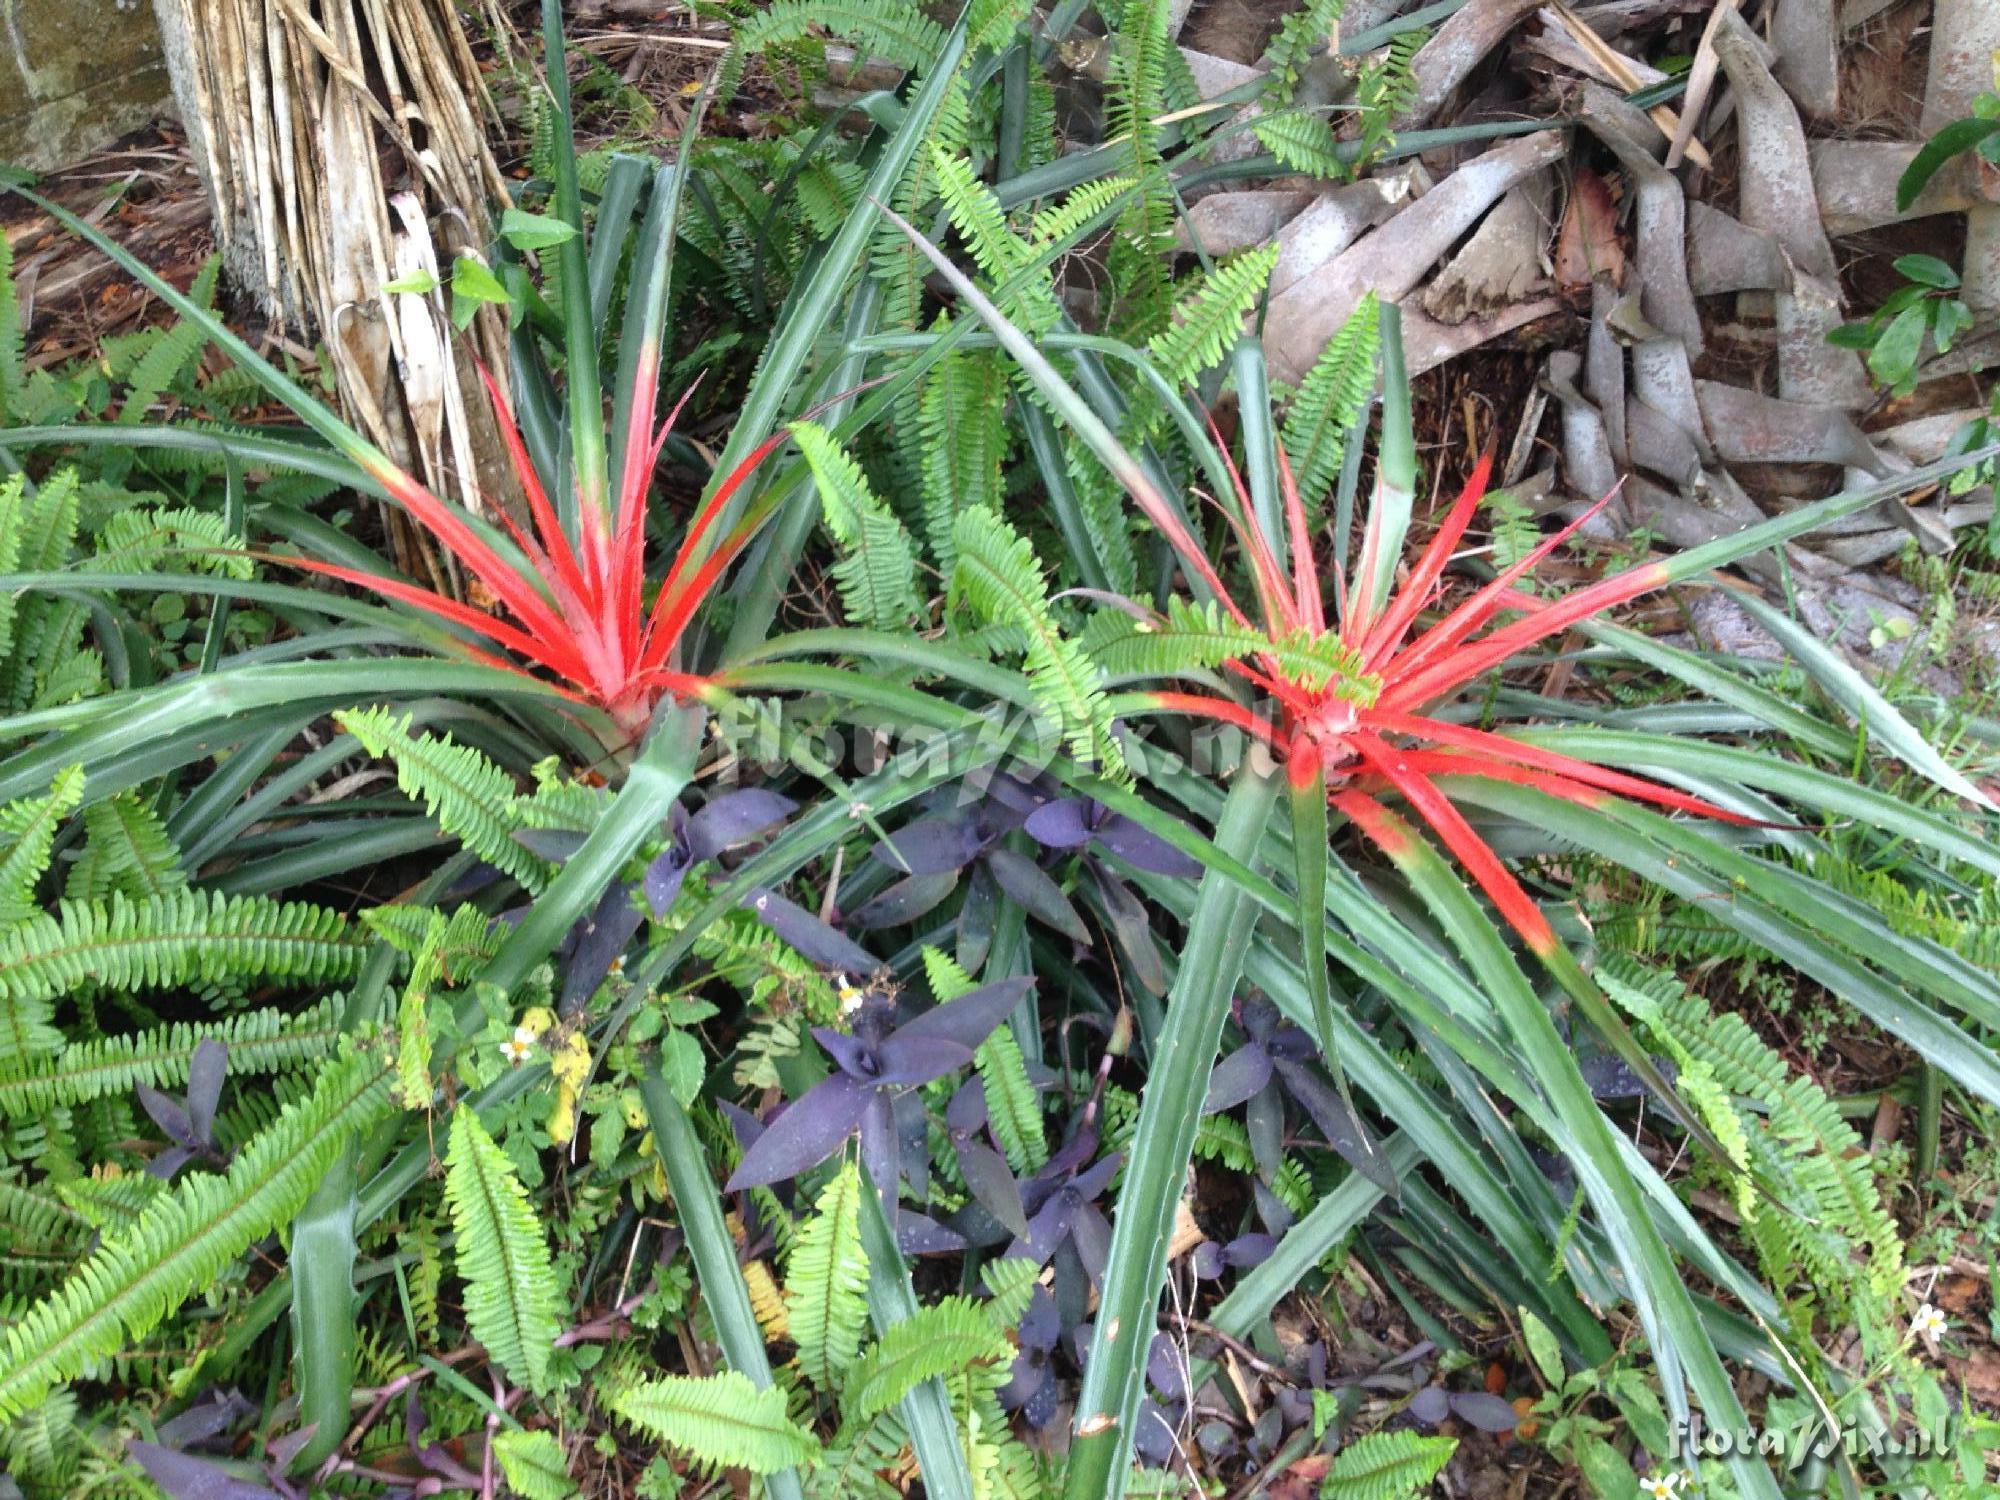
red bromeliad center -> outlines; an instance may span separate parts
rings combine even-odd
[[[725,532],[720,520],[751,471],[786,439],[783,431],[766,440],[718,483],[695,515],[649,606],[646,602],[645,514],[650,477],[681,407],[675,406],[655,434],[653,381],[643,369],[626,434],[625,457],[616,501],[579,493],[577,539],[573,545],[530,460],[524,441],[495,383],[481,371],[528,506],[529,528],[497,509],[498,521],[526,561],[525,569],[504,556],[459,508],[439,499],[408,473],[382,460],[368,465],[371,476],[496,599],[506,618],[416,585],[312,559],[287,558],[291,564],[402,603],[467,632],[484,644],[458,643],[456,650],[487,665],[524,675],[538,668],[564,696],[602,709],[611,718],[621,748],[638,742],[663,698],[700,698],[714,689],[712,680],[679,670],[674,655],[695,613],[768,516],[770,501],[755,506]]]
[[[1491,732],[1433,717],[1426,710],[1538,643],[1670,581],[1663,564],[1642,565],[1551,601],[1517,590],[1519,581],[1605,502],[1542,542],[1412,638],[1419,616],[1439,591],[1444,570],[1485,493],[1493,456],[1488,451],[1410,571],[1405,586],[1374,613],[1353,599],[1335,637],[1359,666],[1358,674],[1317,684],[1285,672],[1275,651],[1228,662],[1231,673],[1269,697],[1277,723],[1232,698],[1170,690],[1146,695],[1149,708],[1224,722],[1260,738],[1283,762],[1294,789],[1323,780],[1328,800],[1392,858],[1409,846],[1378,794],[1396,794],[1427,823],[1531,946],[1541,951],[1554,939],[1537,905],[1437,785],[1438,776],[1473,776],[1519,785],[1586,806],[1613,794],[1740,825],[1751,820],[1666,786]],[[1279,644],[1326,637],[1326,607],[1302,506],[1281,452],[1279,457],[1292,555],[1292,577],[1287,580],[1238,478],[1238,508],[1229,518],[1245,549],[1262,621],[1254,622],[1232,597],[1195,539],[1157,496],[1139,496],[1141,507],[1236,622]]]

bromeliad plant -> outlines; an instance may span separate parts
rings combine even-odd
[[[612,428],[607,440],[582,219],[573,160],[559,178],[555,253],[567,306],[567,444],[534,459],[495,378],[482,371],[515,476],[527,501],[526,525],[497,505],[498,528],[430,491],[207,312],[75,215],[36,197],[39,206],[122,265],[200,328],[356,470],[362,486],[391,498],[505,613],[505,617],[369,567],[301,555],[282,561],[409,607],[448,628],[447,649],[484,665],[517,674],[539,668],[564,697],[609,716],[609,749],[622,756],[640,739],[662,699],[700,699],[714,690],[710,680],[682,669],[678,649],[699,608],[772,513],[776,491],[743,506],[738,494],[757,466],[786,439],[783,430],[764,439],[716,479],[692,517],[663,577],[653,583],[646,571],[648,503],[654,469],[681,407],[655,428],[662,331],[670,282],[673,232],[684,171],[662,165],[635,246]]]

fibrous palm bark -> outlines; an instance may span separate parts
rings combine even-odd
[[[482,478],[505,493],[500,445],[468,355],[505,377],[505,328],[490,309],[472,323],[468,348],[453,349],[441,293],[385,293],[382,288],[426,269],[439,275],[460,249],[478,250],[487,235],[487,205],[506,193],[485,134],[491,105],[452,0],[155,0],[173,82],[196,162],[210,192],[219,247],[233,283],[277,323],[311,331],[323,342],[344,407],[369,437],[434,490],[475,505]]]

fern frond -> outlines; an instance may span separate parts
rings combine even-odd
[[[269,1073],[326,1057],[336,1050],[340,1035],[338,999],[329,998],[300,1013],[270,1007],[200,1023],[178,1022],[136,1034],[101,1037],[72,1042],[45,1066],[22,1069],[16,1065],[0,1066],[0,1118],[16,1117],[130,1092],[141,1084],[166,1090],[184,1084],[196,1048],[205,1040],[221,1040],[228,1048],[228,1072],[231,1077]]]
[[[861,1175],[848,1159],[818,1196],[814,1213],[798,1230],[786,1267],[786,1325],[798,1349],[799,1365],[809,1380],[822,1391],[833,1391],[858,1355],[867,1319],[868,1258],[861,1244],[859,1222]]]
[[[1380,346],[1379,303],[1373,291],[1366,294],[1322,351],[1301,384],[1286,413],[1281,439],[1298,493],[1311,515],[1319,510],[1321,498],[1332,491],[1344,461],[1347,440],[1367,410],[1373,392]]]
[[[19,405],[25,379],[25,350],[18,294],[13,275],[13,253],[11,245],[0,236],[0,426],[20,425]],[[4,654],[4,640],[0,640],[0,654]]]
[[[1176,301],[1170,325],[1149,340],[1148,353],[1167,380],[1177,387],[1195,384],[1203,373],[1222,361],[1242,334],[1245,318],[1254,310],[1278,258],[1280,246],[1275,242],[1243,252],[1204,275]]]
[[[1289,171],[1318,178],[1340,180],[1349,176],[1349,168],[1341,157],[1333,129],[1322,116],[1298,108],[1264,113],[1252,122],[1252,130],[1258,141]]]
[[[185,890],[136,902],[115,893],[107,903],[60,902],[57,917],[42,915],[0,932],[0,1003],[52,999],[89,982],[126,991],[255,976],[311,983],[352,978],[366,956],[368,945],[339,912],[304,903]]]
[[[405,1274],[412,1317],[417,1339],[433,1343],[439,1335],[439,1299],[442,1286],[444,1259],[436,1220],[426,1211],[405,1239],[414,1257]]]
[[[1004,1383],[1013,1358],[1013,1346],[988,1320],[979,1305],[967,1297],[953,1296],[919,1309],[915,1314],[889,1327],[860,1358],[842,1392],[843,1409],[853,1417],[868,1418],[893,1406],[923,1380],[977,1369],[997,1383]]]
[[[108,517],[97,533],[92,562],[110,572],[139,573],[161,566],[234,579],[248,579],[253,573],[253,560],[229,532],[224,516],[190,507],[151,506],[123,509]]]
[[[844,1421],[812,1473],[812,1494],[831,1500],[847,1500],[851,1497],[873,1497],[877,1500],[903,1500],[904,1489],[885,1477],[903,1468],[907,1462],[908,1436],[898,1411],[892,1408],[863,1419]]]
[[[725,102],[733,96],[747,60],[777,47],[810,39],[816,27],[850,42],[872,57],[909,70],[920,69],[938,56],[944,40],[942,29],[907,0],[776,0],[740,24],[718,79],[718,96]]]
[[[1902,1286],[1905,1255],[1901,1233],[1884,1207],[1864,1142],[1817,1083],[1797,1073],[1736,1014],[1715,1011],[1673,977],[1621,956],[1606,961],[1597,970],[1608,995],[1645,1020],[1661,1039],[1705,1070],[1720,1088],[1752,1103],[1738,1108],[1741,1139],[1760,1174],[1792,1193],[1791,1212],[1759,1213],[1747,1226],[1774,1275],[1807,1266],[1818,1286],[1840,1288],[1852,1283],[1857,1258],[1866,1262],[1866,1284],[1883,1297]]]
[[[918,408],[924,520],[933,555],[941,571],[948,575],[957,558],[953,529],[958,512],[971,504],[995,505],[1001,499],[1001,472],[1007,445],[1007,375],[1001,364],[983,352],[945,354],[924,384]]]
[[[988,1035],[975,1052],[975,1065],[980,1077],[989,1120],[1010,1166],[1018,1173],[1034,1172],[1048,1160],[1040,1103],[1026,1071],[1025,1060],[1011,1031],[1004,1024]],[[974,987],[971,978],[953,957],[928,944],[921,950],[927,977],[936,1001],[944,1003],[968,993]]]
[[[810,1462],[820,1450],[817,1440],[790,1420],[782,1387],[773,1386],[760,1390],[741,1372],[729,1371],[701,1378],[670,1376],[636,1383],[611,1391],[606,1400],[612,1411],[637,1428],[678,1448],[706,1470],[734,1467],[765,1475]]]
[[[1114,175],[1083,184],[1072,190],[1060,204],[1037,212],[1031,220],[1030,237],[1037,246],[1047,247],[1067,239],[1104,214],[1135,185],[1135,179],[1127,175]]]
[[[466,1283],[465,1310],[470,1330],[507,1374],[538,1393],[547,1387],[549,1357],[562,1324],[559,1294],[540,1220],[512,1165],[470,1108],[460,1105],[454,1113],[447,1155],[445,1192],[456,1232],[455,1257]]]
[[[1288,104],[1292,102],[1298,82],[1316,52],[1331,51],[1337,40],[1336,29],[1344,8],[1345,0],[1309,0],[1287,16],[1269,42],[1264,55],[1267,82],[1264,90],[1273,104]]]
[[[388,1108],[388,1073],[376,1058],[354,1050],[323,1071],[310,1097],[287,1108],[273,1125],[240,1150],[225,1175],[189,1173],[153,1201],[133,1224],[114,1232],[51,1294],[6,1331],[0,1351],[0,1420],[31,1407],[52,1388],[144,1336],[192,1294],[211,1283],[244,1250],[294,1217],[348,1138],[381,1117]]]
[[[65,884],[67,898],[78,901],[102,901],[116,892],[138,900],[172,894],[186,888],[187,878],[181,867],[181,855],[158,812],[136,793],[129,791],[91,803],[81,814],[86,834],[83,849]]]
[[[1018,29],[1034,10],[1033,0],[973,0],[968,8],[965,58],[974,59],[986,50],[1000,50],[1011,40]]]
[[[954,531],[958,555],[949,586],[951,603],[968,602],[979,617],[1017,633],[1024,645],[1027,677],[1042,710],[1049,714],[1080,758],[1102,765],[1114,779],[1125,774],[1124,762],[1109,731],[1097,670],[1078,643],[1064,636],[1051,615],[1045,578],[1030,541],[984,507],[970,507],[960,514]]]
[[[564,1500],[576,1493],[577,1487],[571,1478],[562,1444],[553,1433],[538,1430],[504,1429],[494,1435],[493,1446],[509,1488],[525,1500]]]
[[[134,426],[144,419],[156,401],[207,346],[207,334],[200,324],[185,317],[162,332],[132,369],[117,421]],[[210,307],[222,256],[213,253],[201,268],[189,290],[190,299],[206,310]]]
[[[1412,1500],[1424,1493],[1456,1449],[1457,1440],[1446,1437],[1424,1437],[1408,1430],[1369,1433],[1345,1445],[1335,1458],[1319,1490],[1322,1500]]]
[[[822,516],[840,552],[831,567],[847,614],[856,622],[877,629],[894,629],[908,624],[921,608],[912,584],[917,570],[911,542],[900,521],[877,499],[859,467],[820,426],[804,421],[793,424],[792,433],[813,475],[822,503]]]
[[[25,475],[17,473],[0,482],[0,571],[13,572],[19,567],[25,528],[23,516],[25,508]],[[18,608],[16,597],[11,591],[0,591],[0,664],[6,663],[14,649],[14,624]],[[0,275],[0,292],[8,290],[4,277]],[[0,401],[0,410],[4,410],[5,401]]]
[[[1264,658],[1289,681],[1318,690],[1337,683],[1340,696],[1363,705],[1374,702],[1380,681],[1363,671],[1360,657],[1332,631],[1315,636],[1303,629],[1276,640],[1224,616],[1215,600],[1197,604],[1170,597],[1166,623],[1155,625],[1109,609],[1095,618],[1084,639],[1091,657],[1111,679],[1166,679],[1216,667],[1233,660]]]
[[[535,894],[550,878],[550,865],[510,837],[521,825],[515,809],[516,789],[513,778],[477,750],[431,734],[410,732],[411,714],[398,718],[385,709],[343,711],[334,715],[336,722],[362,744],[370,755],[390,759],[396,766],[399,787],[411,798],[421,798],[427,814],[467,848]]]
[[[34,890],[49,863],[53,843],[63,818],[79,804],[84,788],[83,768],[74,765],[57,773],[48,795],[19,799],[0,806],[0,925],[23,921],[39,913]],[[0,532],[0,563],[10,539]],[[0,505],[0,524],[6,520],[4,505]]]
[[[984,1262],[979,1271],[989,1296],[986,1309],[989,1320],[997,1330],[1010,1333],[1017,1327],[1027,1310],[1040,1274],[1040,1265],[1029,1256],[1004,1256]]]

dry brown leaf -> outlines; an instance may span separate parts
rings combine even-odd
[[[1583,168],[1575,173],[1556,248],[1555,272],[1558,285],[1566,291],[1585,291],[1600,277],[1608,279],[1614,286],[1623,287],[1626,261],[1617,226],[1617,202],[1609,183],[1599,173]]]

